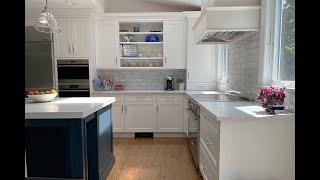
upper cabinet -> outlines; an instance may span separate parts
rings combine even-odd
[[[165,68],[174,69],[182,69],[186,68],[186,60],[187,38],[187,22],[185,21],[165,21],[163,25],[164,37],[163,36],[164,46],[164,56],[165,60],[164,65]]]
[[[88,58],[89,56],[89,22],[87,18],[61,18],[57,20],[61,28],[61,32],[59,33],[54,34],[54,47],[55,57],[58,58]]]
[[[117,40],[118,34],[118,25],[117,21],[109,20],[96,20],[95,25],[95,41],[96,67],[101,69],[106,68],[118,68],[118,60],[117,56],[118,48],[119,48]]]
[[[185,69],[186,67],[187,30],[187,23],[185,19],[177,20],[169,20],[133,19],[124,19],[113,17],[97,17],[95,21],[95,54],[96,68],[101,69],[130,69],[139,68],[148,69],[152,68],[163,69]]]
[[[214,85],[216,73],[215,69],[216,55],[216,45],[196,45],[193,40],[193,31],[192,29],[197,19],[197,15],[192,17],[188,17],[188,23],[187,54],[187,90],[210,90],[214,88]]]

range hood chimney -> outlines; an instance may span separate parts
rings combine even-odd
[[[198,19],[193,28],[194,34],[194,40],[196,44],[222,44],[229,43],[242,38],[249,34],[253,32],[259,31],[260,27],[260,5],[259,0],[233,0],[231,3],[231,0],[202,0],[201,14]]]

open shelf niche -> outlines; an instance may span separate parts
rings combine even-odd
[[[120,58],[120,67],[125,68],[163,68],[163,22],[119,22],[119,34],[120,52],[119,50]]]

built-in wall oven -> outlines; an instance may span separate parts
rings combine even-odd
[[[59,97],[89,97],[90,95],[89,82],[89,63],[88,59],[58,59],[57,61],[58,77],[58,83]]]
[[[193,99],[189,98],[188,101],[188,134],[187,138],[188,144],[190,150],[195,164],[198,169],[199,165],[199,150],[200,130],[200,107]]]

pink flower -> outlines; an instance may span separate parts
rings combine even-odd
[[[285,87],[273,87],[272,86],[268,87],[262,88],[258,90],[258,95],[257,99],[264,105],[268,105],[269,103],[273,103],[275,102],[281,105],[285,104],[284,103],[285,97],[286,97],[285,92]]]

